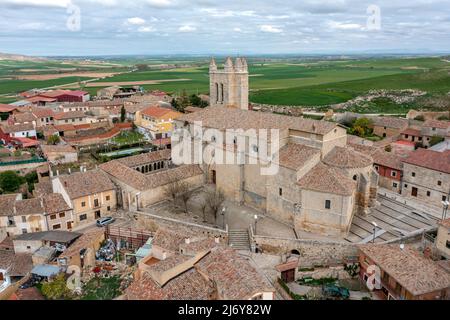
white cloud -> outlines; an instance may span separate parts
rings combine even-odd
[[[362,30],[363,28],[363,26],[359,24],[353,23],[344,23],[333,21],[332,21],[328,23],[328,26],[333,29],[342,30]]]
[[[29,23],[21,24],[19,25],[19,29],[24,30],[45,30],[49,29],[48,26],[41,22],[31,22]]]
[[[147,2],[150,6],[157,7],[161,8],[166,7],[172,6],[174,4],[172,0],[147,0]]]
[[[269,25],[262,25],[261,24],[260,29],[262,32],[273,33],[280,33],[284,31],[280,28],[275,26]]]
[[[142,25],[146,23],[146,20],[143,19],[138,17],[135,17],[127,19],[127,23],[133,25]]]
[[[142,26],[138,28],[138,32],[148,33],[149,32],[153,32],[157,30],[154,27],[150,26]]]
[[[178,31],[183,32],[192,32],[197,30],[197,28],[191,25],[183,25],[185,26],[181,26],[178,30]]]
[[[58,7],[65,8],[72,4],[72,0],[2,0],[1,2],[5,4],[21,6],[28,6],[47,7]]]
[[[242,32],[242,29],[237,27],[233,29],[233,31],[238,32]]]

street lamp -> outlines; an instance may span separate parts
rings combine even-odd
[[[376,222],[372,222],[373,227],[374,225],[373,232],[373,239],[372,243],[375,243],[376,233],[376,229],[377,231],[378,226]]]
[[[254,216],[255,222],[255,236],[257,232],[257,227],[258,215],[255,214]]]
[[[444,200],[446,201],[442,201],[443,207],[442,221],[444,221],[446,218],[447,213],[450,203],[448,200]]]

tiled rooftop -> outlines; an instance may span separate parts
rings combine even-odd
[[[369,155],[363,154],[350,147],[334,147],[325,157],[323,160],[324,163],[328,165],[345,169],[352,168],[363,168],[371,166],[373,164],[373,160]]]
[[[433,170],[450,174],[450,150],[448,150],[443,152],[439,152],[420,148],[412,153],[406,158],[402,160],[405,163],[414,165]]]
[[[290,169],[297,170],[304,166],[306,162],[312,159],[315,155],[319,155],[321,153],[319,149],[314,148],[299,144],[293,144],[291,143],[281,148],[279,154],[279,163],[280,165]]]
[[[92,171],[82,172],[78,172],[73,174],[59,177],[62,185],[68,194],[71,199],[76,199],[84,196],[91,195],[95,193],[106,192],[106,191],[115,190],[116,187],[107,175],[107,174],[99,170],[94,170]]]

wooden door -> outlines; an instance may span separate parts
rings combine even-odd
[[[412,194],[411,192],[412,196],[417,197],[418,193],[418,189],[416,187],[412,187]]]

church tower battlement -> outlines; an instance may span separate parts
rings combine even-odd
[[[209,69],[210,79],[210,106],[215,107],[228,107],[248,110],[249,108],[248,98],[249,80],[248,66],[245,58],[237,58],[234,64],[230,57],[228,57],[225,62],[223,69],[218,69],[217,65],[214,59],[211,60]]]

